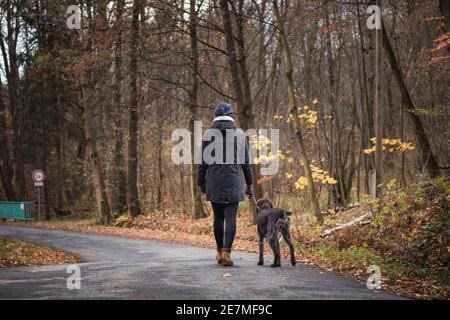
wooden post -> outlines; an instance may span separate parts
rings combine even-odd
[[[376,197],[376,189],[377,184],[376,175],[376,171],[377,170],[373,169],[369,171],[369,193],[372,197]]]

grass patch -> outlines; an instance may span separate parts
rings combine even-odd
[[[384,259],[380,255],[370,248],[358,246],[349,246],[351,247],[341,249],[337,248],[331,244],[325,243],[319,243],[321,244],[312,245],[307,249],[309,253],[317,257],[322,260],[322,262],[332,269],[337,269],[341,271],[357,269],[360,269],[360,274],[365,269],[371,265],[375,265],[379,266],[381,271],[384,276],[391,280],[400,280],[403,274],[407,273],[407,266],[400,263],[385,263]]]

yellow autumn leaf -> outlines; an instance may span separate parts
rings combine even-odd
[[[395,145],[399,143],[399,140],[393,139],[392,138],[389,142],[390,145]]]
[[[328,178],[326,181],[327,184],[331,184],[332,185],[337,184],[337,180],[333,178]]]
[[[302,176],[295,182],[295,188],[299,190],[304,190],[306,187],[308,183],[306,177]]]

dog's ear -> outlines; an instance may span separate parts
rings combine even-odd
[[[285,215],[288,216],[288,217],[292,215],[292,212],[289,211],[285,211]]]
[[[270,204],[270,208],[274,208],[273,204],[267,197],[266,199],[269,204]]]

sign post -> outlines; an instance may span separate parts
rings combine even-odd
[[[34,187],[37,191],[37,196],[38,216],[39,221],[41,217],[41,213],[40,206],[41,208],[40,194],[40,190],[44,188],[45,174],[43,170],[37,169],[39,170],[34,170],[32,174],[32,178],[34,183]]]

